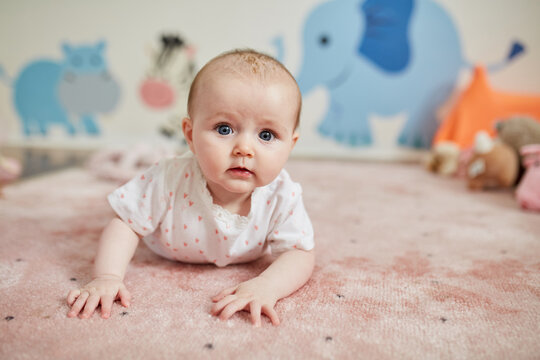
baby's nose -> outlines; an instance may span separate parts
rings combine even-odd
[[[233,150],[233,153],[235,156],[250,157],[250,158],[254,156],[253,146],[250,143],[248,139],[247,140],[245,136],[240,136],[237,141]]]

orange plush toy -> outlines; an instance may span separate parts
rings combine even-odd
[[[485,68],[477,66],[474,71],[473,79],[447,117],[443,121],[434,138],[433,144],[434,146],[443,141],[455,143],[461,149],[467,149],[473,146],[476,132],[483,130],[487,131],[490,136],[495,136],[495,123],[501,119],[517,115],[533,117],[540,122],[540,96],[512,94],[493,90],[488,81]]]

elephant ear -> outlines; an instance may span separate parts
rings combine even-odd
[[[408,31],[414,0],[366,0],[361,7],[361,12],[365,19],[365,25],[364,36],[357,51],[383,70],[393,73],[398,72],[406,68],[410,60],[410,46],[408,36]]]

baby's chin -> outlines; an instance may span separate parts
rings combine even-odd
[[[277,175],[273,178],[263,179],[255,174],[247,178],[233,178],[229,177],[225,179],[215,179],[218,181],[211,181],[212,186],[217,186],[228,193],[240,195],[252,193],[256,188],[263,187],[271,183],[277,176]]]
[[[239,180],[232,180],[230,179],[226,181],[212,181],[207,179],[207,186],[213,196],[215,191],[222,194],[225,192],[230,194],[241,195],[251,193],[257,186],[252,182],[245,181]]]
[[[243,182],[236,180],[238,181],[233,181],[225,185],[224,189],[231,193],[240,195],[253,192],[258,186],[257,185],[253,183]]]

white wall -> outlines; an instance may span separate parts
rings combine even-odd
[[[66,137],[62,129],[54,130],[48,139],[33,138],[27,139],[21,135],[18,118],[12,103],[12,89],[0,82],[0,141],[16,144],[47,144],[55,146],[98,146],[145,141],[160,141],[155,127],[173,113],[181,113],[181,108],[157,112],[144,106],[139,98],[138,88],[150,61],[145,51],[145,47],[158,45],[159,36],[164,32],[178,32],[197,48],[196,59],[198,68],[218,53],[236,47],[252,47],[272,54],[276,52],[271,40],[278,35],[283,36],[285,43],[285,63],[294,74],[299,70],[301,55],[301,31],[306,15],[321,0],[269,1],[232,0],[227,1],[205,0],[101,1],[61,0],[8,0],[0,3],[0,64],[12,78],[29,62],[39,58],[61,59],[61,42],[76,44],[97,42],[100,38],[106,40],[109,68],[121,85],[122,91],[121,100],[113,114],[98,117],[103,129],[103,135],[97,139],[88,136]],[[506,53],[511,42],[517,38],[527,45],[526,54],[490,78],[494,87],[510,91],[540,93],[540,0],[437,0],[451,15],[460,33],[464,55],[471,62],[489,63],[499,61]],[[302,137],[295,151],[297,155],[325,155],[347,157],[401,158],[414,156],[415,152],[397,148],[393,143],[405,116],[383,120],[375,116],[370,120],[376,131],[376,147],[355,149],[339,145],[317,134],[316,127],[328,104],[325,90],[321,89],[305,98],[301,129]],[[460,84],[466,84],[470,71],[463,70]]]

